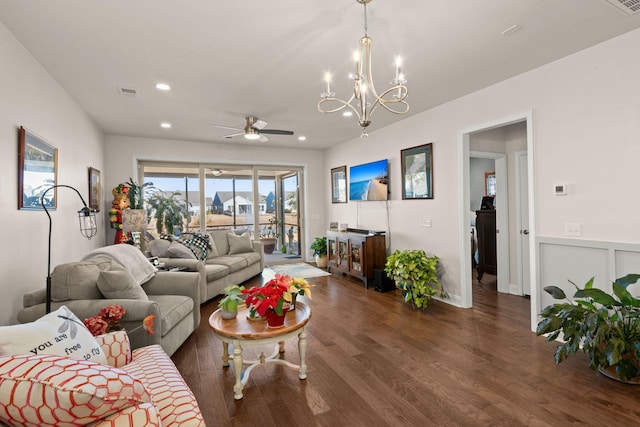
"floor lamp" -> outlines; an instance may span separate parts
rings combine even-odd
[[[50,313],[51,309],[51,246],[52,224],[52,218],[46,206],[45,199],[46,194],[51,190],[57,188],[68,188],[76,192],[84,206],[78,212],[80,231],[83,236],[89,239],[96,235],[97,231],[95,216],[95,210],[90,209],[81,195],[78,190],[73,187],[66,185],[55,185],[46,189],[40,198],[40,202],[49,219],[48,246],[48,259],[47,268],[46,291],[46,313]]]

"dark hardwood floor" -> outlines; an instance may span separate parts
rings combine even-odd
[[[474,309],[460,309],[435,300],[426,311],[417,310],[402,302],[399,291],[381,293],[363,287],[362,282],[333,275],[309,280],[313,285],[312,318],[308,327],[307,380],[299,380],[295,371],[278,364],[259,366],[252,372],[241,401],[233,399],[233,368],[223,368],[221,358],[222,344],[209,330],[208,317],[217,307],[218,298],[202,306],[202,322],[199,328],[172,357],[197,399],[208,426],[550,426],[640,426],[640,387],[618,383],[590,370],[584,354],[574,355],[557,367],[553,362],[554,344],[545,342],[529,330],[529,302],[527,298],[495,293],[495,281],[483,279],[482,284],[474,283]],[[297,340],[288,340],[283,358],[298,363]],[[259,277],[244,285],[260,285]],[[244,354],[255,354],[255,348],[246,348]]]

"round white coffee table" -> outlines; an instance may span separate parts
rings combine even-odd
[[[228,367],[230,356],[232,356],[235,375],[234,396],[236,400],[242,399],[244,386],[247,382],[251,372],[255,367],[265,363],[278,363],[297,370],[300,379],[306,379],[307,367],[305,361],[307,345],[305,327],[311,317],[311,309],[302,302],[297,302],[295,310],[286,313],[284,326],[276,329],[268,328],[265,320],[249,320],[247,316],[249,311],[246,306],[240,307],[236,318],[228,320],[222,318],[220,309],[216,310],[209,318],[209,324],[214,333],[223,343],[223,353],[222,358],[223,366]],[[298,345],[300,360],[299,366],[282,359],[276,358],[279,353],[284,353],[284,340],[298,335]],[[255,346],[271,344],[276,343],[274,351],[271,355],[266,356],[262,352],[258,361],[243,361],[242,350],[244,346]],[[229,344],[233,345],[233,355],[229,354]],[[248,365],[244,371],[242,365]]]

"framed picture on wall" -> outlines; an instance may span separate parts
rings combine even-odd
[[[96,212],[100,212],[101,198],[101,186],[100,171],[94,168],[90,167],[88,169],[88,187],[89,193],[88,207]]]
[[[433,143],[423,145],[401,150],[402,197],[402,199],[433,199]]]
[[[19,146],[18,155],[19,159],[18,182],[18,209],[42,209],[41,198],[45,191],[57,183],[57,168],[58,150],[53,145],[21,126],[19,130]],[[48,210],[56,208],[57,188],[46,193],[44,202]]]
[[[485,178],[485,196],[495,196],[496,194],[496,178],[495,171],[486,171],[484,172]]]
[[[332,203],[347,203],[347,187],[346,166],[342,166],[331,169],[331,179],[332,199]]]

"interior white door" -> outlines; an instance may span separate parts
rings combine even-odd
[[[524,295],[530,295],[531,291],[530,274],[530,256],[529,241],[530,237],[529,228],[529,208],[528,185],[528,155],[525,151],[516,153],[517,163],[517,172],[518,188],[517,192],[518,204],[518,222],[519,228],[518,253],[519,251],[518,264],[519,279],[522,286],[522,291]]]

